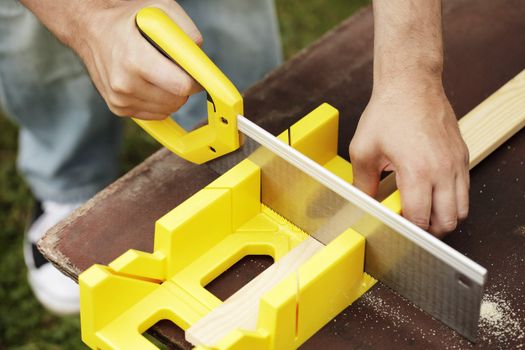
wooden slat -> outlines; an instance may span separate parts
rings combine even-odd
[[[470,161],[470,170],[518,131],[525,126],[525,69],[494,93],[460,120],[459,124],[462,135],[469,149]]]
[[[255,330],[257,320],[259,301],[263,295],[292,273],[296,271],[299,267],[324,246],[324,245],[313,238],[309,237],[271,266],[231,296],[225,302],[202,318],[185,332],[186,340],[195,345],[203,345],[211,347],[216,343],[224,336],[235,329],[239,328],[251,330]]]

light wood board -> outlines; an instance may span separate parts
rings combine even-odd
[[[309,237],[231,296],[222,304],[203,317],[185,332],[186,340],[195,345],[203,345],[211,347],[224,336],[235,329],[240,328],[248,330],[255,330],[257,321],[259,301],[263,295],[292,273],[296,272],[299,267],[324,246],[324,245],[311,237]]]
[[[461,133],[469,150],[470,161],[469,164],[471,169],[518,131],[525,126],[525,69],[503,86],[461,119],[460,118],[459,125]]]

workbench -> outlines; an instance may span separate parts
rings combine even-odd
[[[340,314],[303,345],[303,349],[317,349],[328,346],[332,349],[381,349],[402,348],[425,349],[512,349],[525,348],[525,181],[525,131],[522,130],[494,152],[471,172],[470,217],[443,241],[487,268],[489,272],[478,342],[472,344],[380,283]],[[47,234],[40,245],[46,256],[63,272],[76,279],[80,273],[95,263],[107,264],[131,248],[146,251],[152,251],[155,221],[219,176],[205,166],[191,164],[162,149],[104,190]],[[323,102],[328,102],[341,111],[339,154],[348,159],[348,144],[371,94],[372,74],[373,21],[371,8],[364,8],[349,19],[245,92],[245,112],[248,117],[274,134],[279,133]],[[453,0],[444,2],[445,67],[444,78],[445,89],[459,118],[525,68],[525,2],[520,0],[490,1]],[[272,258],[264,256],[248,256],[206,287],[223,300],[272,263]],[[161,321],[149,331],[177,348],[190,349],[182,331],[169,322]]]

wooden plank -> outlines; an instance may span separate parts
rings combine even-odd
[[[256,330],[256,326],[258,313],[259,301],[263,295],[292,273],[295,273],[299,267],[324,246],[324,245],[310,236],[288,253],[235,293],[222,304],[207,314],[186,331],[186,340],[195,345],[203,345],[211,347],[227,334],[232,331],[239,328],[246,330]]]
[[[525,70],[524,70],[461,119],[459,123],[461,133],[469,150],[470,161],[469,165],[471,169],[512,136],[525,126]]]
[[[186,331],[186,339],[195,345],[203,345],[211,347],[230,332],[235,329],[239,329],[255,331],[258,312],[259,301],[263,294],[270,290],[290,274],[295,272],[310,257],[324,245],[310,237],[292,250],[285,256],[247,284],[224,302],[201,319]],[[459,122],[462,134],[469,149],[470,159],[469,168],[473,167],[518,131],[525,125],[525,69],[476,107],[463,118]],[[341,212],[346,215],[345,211]]]

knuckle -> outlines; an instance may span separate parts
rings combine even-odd
[[[131,85],[128,80],[122,77],[118,76],[112,78],[109,83],[111,90],[116,93],[122,94],[126,94],[131,92]]]
[[[124,100],[119,94],[113,93],[108,96],[107,101],[109,106],[112,107],[119,109],[124,109],[128,107]]]
[[[414,224],[419,227],[425,230],[427,230],[429,227],[429,219],[422,216],[415,216],[417,215],[411,216],[410,215],[405,217]]]
[[[176,86],[176,91],[178,96],[185,97],[190,95],[192,84],[192,79],[188,77],[184,77],[179,80]]]
[[[439,159],[437,163],[436,169],[433,169],[443,174],[449,174],[453,172],[455,168],[455,163],[451,157],[444,157],[440,159]]]
[[[460,151],[462,152],[458,152],[454,158],[454,161],[459,165],[462,167],[468,166],[469,162],[469,154],[468,152]]]
[[[464,150],[462,155],[461,160],[464,165],[468,167],[470,162],[470,154],[468,149],[466,145],[464,145]]]
[[[353,162],[359,162],[364,160],[367,158],[366,155],[367,145],[361,141],[359,140],[353,139],[349,146],[349,154],[352,161]]]
[[[413,179],[425,179],[429,177],[429,176],[432,172],[431,167],[425,162],[421,160],[415,160],[413,163],[407,166],[407,172],[408,174],[412,174]]]
[[[412,222],[417,226],[423,229],[423,230],[427,230],[429,228],[429,224],[428,221],[424,221],[426,220],[416,218],[415,220],[414,218]]]

